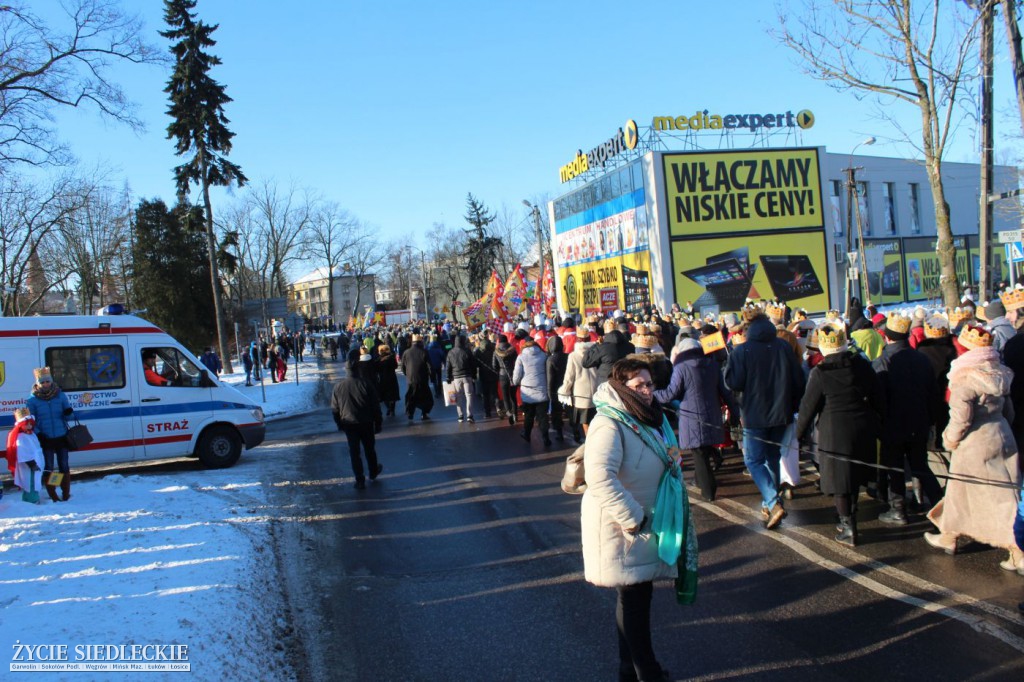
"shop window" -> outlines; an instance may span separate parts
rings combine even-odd
[[[920,216],[919,187],[919,183],[909,183],[910,215],[910,232],[918,235],[921,231]]]
[[[838,180],[834,180],[830,182],[830,207],[834,233],[837,236],[842,236],[844,232],[843,226],[844,224],[844,217],[842,211],[842,182]]]
[[[897,234],[896,219],[896,210],[894,200],[894,196],[895,190],[894,183],[883,183],[882,188],[885,228],[886,234],[893,235]]]
[[[863,181],[856,182],[856,191],[862,229],[864,236],[868,236],[872,234],[872,230],[870,216],[869,190],[868,183]],[[857,219],[855,214],[854,221]]]

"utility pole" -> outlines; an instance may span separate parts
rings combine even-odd
[[[859,195],[856,182],[856,172],[859,168],[850,166],[845,170],[847,177],[847,239],[848,251],[852,252],[853,225],[855,224],[857,233],[857,256],[859,274],[858,281],[859,285],[858,291],[862,306],[867,304],[866,297],[870,295],[867,274],[867,265],[865,255],[862,217],[860,209]],[[850,303],[852,290],[852,281],[848,277],[847,292],[847,311]]]
[[[990,198],[993,190],[993,128],[992,124],[993,98],[993,2],[984,1],[980,3],[982,84],[981,91],[981,136],[982,140],[981,161],[979,235],[980,266],[979,273],[979,301],[988,300],[992,282],[990,280],[992,216],[993,212]]]
[[[850,269],[854,266],[850,261],[849,255],[853,250],[853,205],[856,200],[855,195],[855,188],[854,169],[851,167],[845,169],[846,179],[847,210],[846,231],[847,272],[845,285],[846,291],[846,313],[849,314],[849,310],[852,298],[853,286],[853,279],[850,275]],[[867,303],[862,299],[861,302],[863,306]]]

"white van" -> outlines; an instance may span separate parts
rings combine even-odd
[[[0,428],[11,429],[14,409],[24,406],[34,384],[33,367],[50,366],[54,381],[69,397],[76,418],[88,428],[94,440],[87,448],[71,453],[71,465],[77,467],[193,455],[209,468],[229,467],[239,459],[243,446],[249,450],[263,442],[266,433],[262,408],[233,388],[221,383],[188,350],[152,323],[131,315],[102,315],[96,316],[0,317]],[[156,374],[147,378],[142,357],[156,355]]]

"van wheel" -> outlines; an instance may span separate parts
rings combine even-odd
[[[214,469],[230,467],[236,463],[240,457],[242,449],[242,442],[240,437],[234,429],[223,425],[217,425],[206,430],[200,440],[196,453],[200,461],[205,467]]]

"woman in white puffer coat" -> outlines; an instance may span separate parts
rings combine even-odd
[[[569,355],[566,373],[558,393],[558,400],[570,407],[570,420],[575,441],[580,443],[587,432],[591,421],[596,413],[592,398],[594,391],[597,387],[597,368],[586,368],[582,366],[583,358],[587,351],[593,344],[587,327],[582,326],[577,329],[576,340],[573,350]]]
[[[520,388],[520,395],[524,417],[524,429],[520,436],[529,443],[535,419],[536,420],[544,445],[550,446],[551,442],[548,430],[548,409],[549,401],[546,370],[547,354],[530,337],[523,342],[521,351],[515,362],[513,376],[513,384]]]

